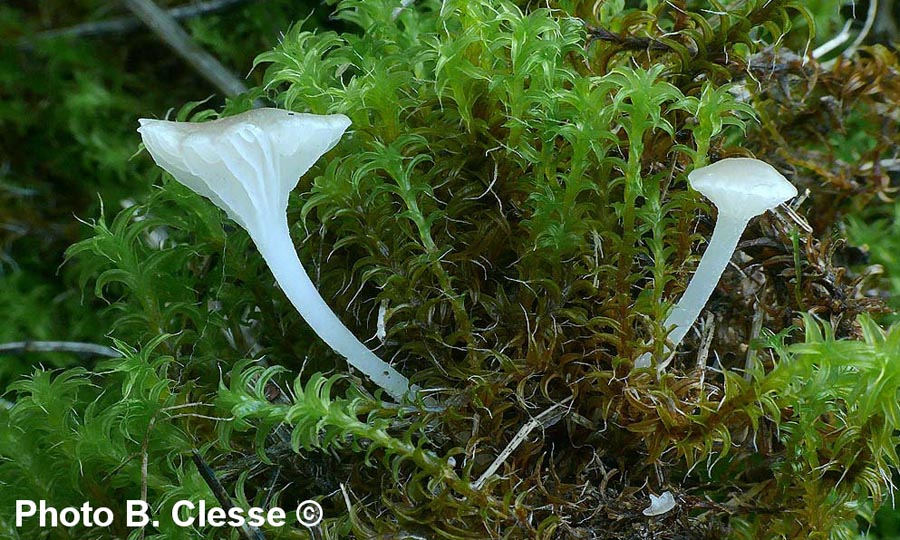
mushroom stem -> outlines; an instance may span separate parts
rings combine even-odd
[[[665,360],[656,365],[660,372],[671,362],[672,354],[696,320],[715,288],[733,253],[750,219],[776,207],[797,195],[797,189],[772,166],[762,161],[750,158],[728,158],[693,171],[688,175],[689,185],[714,203],[718,211],[718,217],[711,240],[685,292],[664,323],[664,327],[671,330],[668,337],[673,347],[665,346]],[[644,368],[651,366],[651,353],[645,353],[635,361],[634,368]]]
[[[747,217],[720,214],[715,225],[712,237],[686,290],[665,321],[664,328],[674,327],[667,337],[673,348],[667,348],[667,356],[676,349],[692,326],[709,299],[730,260],[749,221]]]
[[[664,322],[664,328],[671,328],[665,347],[664,361],[657,366],[661,371],[668,365],[674,352],[694,323],[715,289],[721,276],[728,264],[751,217],[720,213],[714,228],[713,234],[696,270],[683,295]],[[635,362],[635,367],[641,368],[651,366],[651,353],[644,353]]]
[[[363,373],[395,399],[399,401],[407,397],[412,398],[416,388],[410,389],[408,379],[378,357],[355,337],[340,320],[320,295],[302,265],[291,239],[287,221],[267,229],[272,232],[265,242],[257,242],[257,246],[285,294],[303,318],[328,345],[347,359],[348,363]]]

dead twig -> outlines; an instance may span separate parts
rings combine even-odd
[[[32,49],[37,42],[59,38],[83,38],[94,37],[109,34],[123,34],[135,31],[144,26],[140,19],[129,16],[98,21],[94,21],[63,28],[48,30],[20,40],[17,46],[21,49]],[[213,14],[245,3],[256,2],[261,0],[210,0],[204,2],[179,6],[166,11],[174,20],[183,20]]]
[[[528,435],[536,428],[540,427],[544,429],[558,422],[565,414],[564,404],[568,403],[573,398],[569,397],[559,403],[555,404],[537,416],[532,418],[522,426],[510,442],[491,464],[472,485],[475,490],[479,490],[484,485],[485,481],[493,475],[518,446],[527,439]]]
[[[197,469],[201,476],[210,488],[223,509],[227,511],[234,507],[232,500],[225,489],[216,477],[215,473],[196,450],[192,450],[192,459]],[[238,529],[246,540],[265,540],[265,536],[259,528],[250,526],[246,524]]]
[[[0,344],[0,355],[5,354],[19,354],[33,352],[65,352],[88,356],[99,356],[111,358],[118,358],[122,356],[119,352],[110,347],[91,343],[79,342],[55,341],[23,341]]]
[[[227,96],[233,96],[246,92],[247,88],[242,81],[221,64],[218,60],[198,45],[177,22],[170,14],[160,8],[151,0],[122,0],[127,7],[174,51],[189,63],[205,78]]]
[[[655,39],[630,36],[620,36],[601,27],[596,27],[586,24],[585,26],[588,32],[588,44],[594,40],[604,41],[613,43],[630,50],[648,50],[666,51],[671,50],[669,46]]]

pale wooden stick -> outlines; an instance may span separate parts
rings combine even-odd
[[[58,38],[72,38],[93,37],[108,34],[124,34],[141,28],[143,24],[140,20],[134,17],[126,16],[97,21],[93,21],[68,27],[48,30],[20,40],[18,47],[27,49],[33,47],[34,42]],[[218,12],[245,3],[256,2],[261,0],[208,0],[208,1],[195,4],[188,4],[168,9],[167,13],[177,20],[188,19]]]
[[[60,341],[23,341],[19,342],[15,342],[0,344],[0,354],[19,354],[31,352],[66,352],[84,355],[99,356],[114,358],[118,358],[122,356],[119,352],[110,347],[91,343]]]
[[[566,403],[572,400],[570,396],[562,402],[555,404],[537,416],[532,418],[522,426],[510,442],[478,479],[473,484],[473,488],[477,490],[481,489],[486,480],[492,476],[519,445],[526,440],[531,431],[538,427],[545,428],[556,423],[563,415],[565,411],[558,410]]]
[[[170,14],[160,8],[151,0],[122,0],[131,11],[172,49],[195,68],[206,79],[227,96],[233,96],[246,92],[247,88],[244,83],[226,68],[214,57],[198,45],[177,22]]]

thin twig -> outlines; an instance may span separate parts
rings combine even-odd
[[[703,391],[707,369],[707,364],[709,352],[714,335],[715,326],[715,322],[711,314],[706,317],[702,326],[703,330],[703,334],[700,347],[698,352],[697,367],[700,373],[700,378],[699,385],[701,396]]]
[[[225,489],[215,475],[215,473],[196,450],[192,450],[192,459],[197,469],[201,476],[210,488],[223,509],[227,511],[234,507],[232,500]],[[238,529],[246,540],[265,540],[265,536],[259,528],[250,526],[246,524]]]
[[[614,43],[626,49],[635,50],[650,50],[667,51],[671,48],[664,43],[654,39],[630,36],[622,36],[600,27],[596,27],[586,24],[585,26],[588,32],[589,37],[589,41],[596,40],[604,41]]]
[[[100,356],[112,358],[118,358],[122,356],[119,352],[110,347],[91,343],[79,342],[55,341],[22,341],[20,342],[15,342],[0,344],[0,354],[19,354],[33,352],[66,352],[89,356]]]
[[[197,44],[177,22],[170,14],[160,8],[151,0],[122,0],[126,6],[172,49],[189,63],[205,78],[227,96],[233,96],[246,92],[247,88],[244,83],[226,68],[215,58]]]
[[[748,348],[745,360],[744,373],[745,380],[750,381],[752,377],[751,370],[757,356],[757,350],[752,345],[752,340],[757,339],[762,329],[765,312],[762,306],[766,305],[766,290],[764,286],[760,291],[760,295],[757,300],[754,311],[751,324],[751,331],[748,337]]]
[[[140,500],[146,504],[148,499],[149,469],[149,452],[150,434],[155,425],[157,417],[155,413],[149,420],[142,442],[141,449],[141,481]],[[146,528],[142,528],[139,537],[140,540],[144,540]]]
[[[140,29],[145,25],[135,17],[127,16],[85,23],[63,28],[53,29],[38,33],[32,36],[23,38],[18,42],[18,47],[22,49],[29,49],[33,47],[35,42],[59,38],[77,38],[94,37],[109,34],[124,34]],[[261,0],[210,0],[205,2],[184,5],[169,9],[167,13],[175,20],[182,20],[216,13],[244,3],[257,2]]]
[[[565,413],[565,410],[558,410],[566,403],[572,399],[570,396],[560,403],[555,404],[537,416],[532,418],[522,426],[510,442],[491,464],[473,484],[473,488],[477,490],[481,489],[486,480],[492,476],[519,445],[526,440],[531,431],[538,427],[546,428],[554,424],[560,420]]]
[[[280,478],[281,467],[276,466],[272,474],[267,486],[266,491],[266,495],[262,505],[263,508],[268,508],[270,505],[274,496],[278,481]]]

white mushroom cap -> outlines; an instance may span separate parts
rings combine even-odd
[[[272,108],[261,108],[230,117],[202,123],[140,119],[140,132],[145,145],[156,163],[192,190],[208,198],[227,213],[230,217],[252,233],[263,234],[267,227],[261,222],[283,215],[287,207],[288,196],[301,177],[322,155],[335,146],[351,122],[345,115],[319,115],[298,113]]]
[[[720,212],[726,212],[749,219],[775,207],[797,195],[797,189],[785,177],[769,164],[759,160],[750,158],[728,158],[695,170],[688,175],[689,182],[692,188],[698,191],[713,202]]]
[[[645,516],[656,516],[664,514],[672,510],[677,505],[673,494],[669,491],[665,491],[659,496],[652,494],[649,495],[650,499],[650,506],[644,509],[642,512]]]

